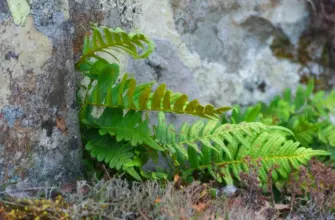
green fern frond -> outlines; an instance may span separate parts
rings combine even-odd
[[[93,108],[90,105],[89,107],[83,108],[81,113],[83,118],[84,118],[83,123],[91,128],[95,128],[99,129],[99,134],[104,135],[108,134],[115,137],[117,142],[128,141],[132,146],[136,146],[144,144],[155,150],[161,151],[164,149],[158,144],[157,144],[151,136],[151,132],[149,126],[148,120],[142,120],[142,112],[128,111],[124,116],[123,109],[106,108],[98,119],[91,115],[94,113],[92,112]]]
[[[161,111],[182,114],[186,114],[209,118],[218,118],[220,114],[230,109],[229,107],[215,108],[211,105],[202,106],[197,100],[189,101],[187,95],[173,92],[171,90],[167,90],[165,84],[161,84],[153,92],[152,89],[153,83],[149,83],[137,85],[135,78],[129,78],[126,73],[119,82],[116,82],[119,76],[119,67],[115,64],[107,64],[103,70],[99,73],[96,85],[92,86],[92,92],[85,101],[84,105],[98,106],[112,108],[121,108],[126,110],[143,111],[149,110],[152,111]]]
[[[141,180],[140,175],[135,171],[134,167],[137,167],[141,165],[136,159],[135,154],[134,156],[133,148],[129,142],[117,142],[115,139],[108,135],[100,135],[97,130],[92,129],[87,132],[88,136],[86,137],[89,141],[87,143],[85,147],[92,157],[97,159],[99,162],[103,162],[113,169],[125,171],[136,179]]]
[[[148,57],[154,49],[154,43],[142,34],[128,34],[119,28],[114,29],[92,25],[92,37],[86,36],[83,54],[76,67],[91,80],[86,89],[86,95],[82,97],[80,116],[84,139],[86,149],[92,157],[118,171],[124,171],[138,180],[145,179],[166,179],[172,176],[162,171],[148,173],[141,168],[150,159],[158,158],[160,150],[163,156],[170,155],[177,170],[185,177],[190,177],[194,170],[206,170],[216,180],[232,183],[234,178],[239,179],[240,172],[248,172],[250,163],[259,163],[259,178],[265,183],[268,179],[268,171],[278,164],[272,173],[273,180],[287,178],[291,170],[305,164],[312,156],[329,155],[328,152],[301,147],[300,143],[286,139],[289,135],[294,136],[308,145],[312,143],[314,138],[318,135],[321,142],[331,145],[335,145],[334,127],[328,127],[318,124],[319,115],[326,117],[334,106],[335,92],[325,98],[325,93],[319,93],[311,98],[315,83],[310,82],[306,89],[299,87],[293,98],[290,91],[286,91],[283,98],[278,97],[273,100],[270,105],[260,104],[247,110],[244,114],[240,113],[238,107],[233,113],[230,124],[220,124],[217,118],[231,107],[215,108],[211,105],[202,106],[197,100],[189,101],[187,95],[170,91],[164,83],[153,89],[153,82],[138,85],[135,79],[125,74],[120,78],[119,65],[115,64],[110,64],[111,60],[117,60],[115,53],[124,52],[131,55],[134,59]],[[178,133],[173,125],[166,124],[164,112],[193,115],[216,120],[198,121],[191,125],[184,123]],[[154,128],[154,136],[149,126],[148,118],[143,117],[143,111],[159,111],[158,125]],[[270,125],[289,125],[293,132],[283,127],[267,126],[262,123],[250,123],[256,120],[266,122]],[[303,122],[305,118],[311,119],[306,127]],[[309,133],[298,132],[307,127]],[[313,112],[318,112],[317,118]]]
[[[219,173],[221,172],[224,176],[222,180],[221,175],[213,175],[220,181],[225,180],[226,182],[231,183],[234,177],[238,179],[241,172],[249,172],[249,163],[250,162],[255,164],[260,160],[259,177],[262,182],[266,182],[268,177],[268,171],[276,165],[279,166],[272,171],[272,178],[275,180],[282,179],[286,179],[292,170],[292,168],[297,169],[299,166],[304,165],[314,156],[329,155],[328,152],[320,150],[315,150],[308,148],[300,147],[299,142],[295,142],[291,140],[287,140],[283,135],[274,135],[268,132],[264,132],[255,136],[253,135],[247,137],[247,141],[251,144],[250,148],[246,148],[240,145],[240,146],[235,147],[230,144],[228,145],[228,149],[232,149],[236,152],[232,159],[225,157],[220,154],[213,167],[213,164],[208,164],[207,161],[200,161],[200,169],[208,168],[214,174],[215,168],[219,168]],[[245,158],[251,158],[249,161]],[[220,163],[218,159],[222,159]]]
[[[332,124],[321,128],[319,131],[318,136],[319,134],[319,139],[324,143],[333,147],[335,147],[335,125],[332,125]]]
[[[184,161],[189,161],[193,168],[197,168],[199,164],[198,155],[203,158],[203,160],[209,163],[213,160],[209,155],[212,150],[231,159],[235,157],[237,147],[240,145],[246,148],[250,148],[250,143],[247,138],[248,136],[260,133],[269,128],[261,123],[252,123],[230,124],[221,125],[218,121],[213,120],[207,121],[209,122],[198,121],[192,125],[184,123],[178,133],[173,125],[167,125],[164,113],[160,112],[158,118],[158,124],[155,130],[155,137],[158,142],[175,154],[181,164]]]
[[[143,34],[139,33],[127,33],[120,28],[112,29],[108,27],[99,27],[94,24],[92,26],[92,37],[88,36],[85,36],[84,43],[83,54],[78,63],[77,67],[81,64],[85,63],[91,58],[106,59],[104,58],[109,56],[117,60],[114,52],[125,52],[131,56],[136,59],[143,58],[147,58],[151,54],[155,47],[153,42]]]
[[[298,118],[294,118],[290,121],[292,121],[292,130],[295,134],[296,139],[304,146],[310,146],[313,142],[315,138],[315,135],[318,131],[320,124],[321,123],[313,123],[309,122],[306,118],[304,121],[304,117],[300,117]]]
[[[211,149],[218,152],[222,150],[225,152],[228,158],[233,158],[232,151],[228,149],[227,144],[235,145],[240,144],[249,149],[251,143],[247,141],[246,137],[252,134],[256,134],[262,132],[268,128],[261,123],[252,123],[230,124],[221,125],[219,121],[213,120],[209,120],[208,122],[198,121],[192,125],[185,123],[182,126],[178,135],[173,125],[167,125],[164,113],[160,112],[158,118],[158,124],[156,128],[155,137],[158,141],[160,143],[164,145],[170,149],[174,149],[175,152],[180,151],[184,157],[188,158],[187,148],[193,148],[197,152],[201,154],[201,151],[198,145],[209,147]]]
[[[335,91],[334,89],[331,93],[327,94],[326,93],[325,91],[320,91],[314,95],[312,99],[312,103],[315,107],[319,114],[326,117],[329,112],[334,113],[335,111]]]
[[[221,125],[216,121],[210,121],[206,123],[199,121],[192,125],[184,124],[178,134],[173,126],[166,125],[164,113],[160,113],[157,128],[156,126],[155,138],[163,145],[170,149],[175,153],[179,163],[185,165],[182,161],[189,161],[191,170],[198,169],[207,169],[212,176],[217,180],[222,181],[221,174],[223,174],[225,182],[232,183],[233,177],[239,178],[240,172],[247,172],[249,167],[245,158],[250,157],[251,162],[261,161],[261,166],[259,170],[259,177],[263,182],[267,180],[268,171],[276,164],[280,167],[274,170],[272,175],[275,180],[279,178],[287,178],[291,170],[291,164],[294,169],[306,163],[312,156],[325,155],[329,155],[324,151],[316,150],[300,147],[299,142],[295,142],[287,139],[281,132],[288,132],[287,129],[274,126],[266,126],[261,123],[251,123],[229,124]],[[216,167],[221,175],[215,174]],[[186,172],[187,175],[193,172]]]

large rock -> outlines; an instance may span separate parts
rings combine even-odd
[[[73,28],[69,21],[69,15],[57,8],[53,1],[32,1],[31,6],[24,1],[8,1],[9,7],[3,0],[0,6],[0,79],[1,83],[0,104],[0,183],[7,183],[24,181],[33,184],[43,184],[47,181],[53,183],[70,181],[80,175],[80,162],[82,153],[75,100],[75,94],[76,88],[73,61],[72,43],[71,39]],[[28,5],[28,12],[21,10],[24,4]]]
[[[120,26],[128,30],[132,29],[134,21],[141,13],[139,5],[134,1],[120,1],[60,0],[8,0],[0,2],[0,96],[0,185],[21,182],[25,182],[31,185],[43,185],[47,182],[53,184],[70,182],[82,176],[82,149],[78,123],[76,98],[77,82],[80,77],[74,70],[74,62],[79,58],[82,47],[84,36],[90,28],[90,22],[108,25],[113,27]]]

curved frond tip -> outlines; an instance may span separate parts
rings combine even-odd
[[[86,61],[91,58],[96,58],[105,59],[105,57],[110,57],[117,60],[115,53],[124,52],[130,55],[135,59],[146,58],[154,51],[155,47],[153,41],[149,39],[146,35],[139,33],[127,33],[120,28],[113,29],[108,27],[103,26],[99,27],[95,24],[92,24],[92,36],[85,36],[84,43],[83,54],[78,63],[77,62],[77,67]]]

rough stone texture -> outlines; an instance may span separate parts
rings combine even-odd
[[[198,88],[197,96],[202,100],[217,105],[224,105],[237,104],[246,105],[261,101],[266,101],[286,88],[289,87],[294,89],[304,74],[313,75],[321,75],[326,73],[323,65],[315,61],[320,59],[321,55],[306,63],[301,61],[301,44],[304,34],[308,31],[311,16],[307,1],[299,0],[255,0],[249,1],[235,0],[162,0],[160,1],[142,1],[143,14],[139,25],[141,30],[151,36],[169,40],[176,48],[180,60],[192,74]],[[311,37],[312,41],[307,46],[314,51],[303,51],[309,52],[309,56],[315,56],[315,51],[323,51],[324,41],[320,41],[320,37]],[[292,58],[287,59],[279,57],[275,50],[283,47],[292,54]],[[191,90],[188,94],[194,94]],[[179,89],[178,86],[172,89]]]
[[[287,60],[280,60],[274,56],[270,48],[272,39],[277,35],[287,35],[293,42],[297,42],[308,21],[308,12],[304,2],[298,1],[217,1],[213,0],[201,1],[196,0],[171,1],[160,1],[161,6],[154,9],[152,7],[144,11],[144,22],[148,34],[168,38],[179,48],[178,52],[181,60],[191,71],[200,89],[198,93],[202,100],[218,105],[233,104],[250,104],[259,100],[266,100],[286,87],[295,87],[299,80],[298,70],[300,66]],[[152,17],[162,17],[166,18],[156,21],[152,21]]]
[[[80,176],[80,169],[81,147],[76,108],[74,104],[76,87],[72,55],[72,46],[71,37],[73,28],[63,12],[55,7],[54,1],[37,1],[31,1],[31,14],[25,20],[24,25],[20,26],[15,25],[5,5],[2,2],[0,6],[2,15],[0,21],[0,79],[1,83],[0,104],[0,179],[1,183],[28,182],[34,185],[42,184],[46,181],[51,183],[66,182]]]
[[[240,104],[245,105],[261,100],[265,101],[287,87],[295,88],[304,73],[322,75],[327,72],[327,80],[333,73],[334,43],[330,43],[331,54],[326,68],[322,60],[324,45],[330,42],[335,33],[331,27],[333,11],[328,11],[316,20],[314,15],[320,14],[320,5],[315,5],[316,14],[311,15],[311,3],[303,0],[116,0],[29,0],[30,14],[27,18],[21,17],[25,22],[23,26],[15,26],[6,1],[0,1],[0,177],[1,183],[21,181],[37,184],[46,181],[54,183],[70,181],[80,174],[81,145],[79,135],[75,98],[76,76],[73,65],[80,55],[84,36],[89,30],[89,21],[112,27],[120,26],[128,30],[137,30],[145,33],[155,40],[157,49],[148,60],[124,60],[123,69],[132,72],[140,82],[155,80],[161,83],[167,83],[170,89],[188,94],[192,98],[218,105]],[[330,32],[326,36],[309,34],[306,42],[302,41],[302,36],[311,28],[316,31],[319,23],[325,24],[321,29]],[[170,119],[178,124],[181,119],[171,115]],[[311,17],[315,24],[309,22]],[[310,2],[323,2],[315,0]]]
[[[26,182],[31,185],[43,185],[47,182],[53,184],[70,182],[81,176],[81,164],[82,148],[80,138],[75,97],[77,76],[74,69],[74,62],[79,58],[83,41],[83,37],[89,30],[90,22],[114,26],[121,26],[129,30],[133,27],[134,22],[141,15],[141,10],[137,2],[117,0],[113,1],[67,0],[23,0],[17,1],[0,1],[0,94],[0,185],[6,183]],[[20,3],[29,3],[30,15],[23,14],[20,10]]]
[[[319,57],[322,57],[322,50],[320,56],[320,48],[316,45],[325,44],[326,49],[329,53],[329,57],[327,57],[327,60],[323,60],[324,65],[321,68],[325,73],[323,78],[326,88],[334,87],[335,83],[335,1],[323,0],[311,0],[309,2],[312,9],[310,27],[308,33],[312,37],[312,42],[308,49]]]

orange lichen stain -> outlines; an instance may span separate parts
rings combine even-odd
[[[65,119],[59,116],[57,116],[56,121],[56,127],[64,134],[68,133],[67,132],[67,128]]]

